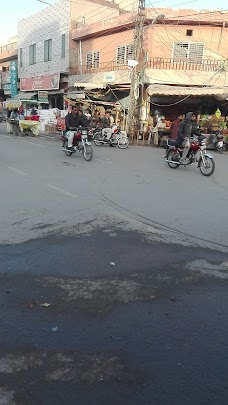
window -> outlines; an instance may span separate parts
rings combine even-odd
[[[193,30],[191,29],[187,29],[186,32],[186,36],[193,36]]]
[[[191,63],[196,63],[200,64],[202,63],[204,48],[204,43],[193,43],[175,42],[173,46],[173,60],[176,62],[181,61],[185,61]]]
[[[61,59],[65,59],[66,49],[66,36],[64,33],[61,37]]]
[[[86,68],[88,69],[95,68],[99,68],[100,60],[100,52],[98,51],[94,52],[90,52],[86,54]]]
[[[44,62],[47,62],[52,60],[52,39],[49,39],[44,41]]]
[[[30,45],[29,48],[29,65],[37,64],[36,63],[36,44],[32,44],[34,45]]]
[[[23,65],[23,53],[22,48],[20,48],[19,55],[20,67],[24,66]]]
[[[123,64],[127,64],[127,62],[129,59],[133,59],[133,55],[134,49],[133,44],[129,44],[131,45],[125,45],[117,47],[117,64],[119,65]]]

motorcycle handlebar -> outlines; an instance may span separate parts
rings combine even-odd
[[[75,131],[88,130],[89,127],[74,127],[70,129],[68,130],[70,131]]]

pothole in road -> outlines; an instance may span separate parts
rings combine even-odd
[[[0,388],[0,404],[3,405],[16,405],[13,399],[14,397],[14,393],[13,391],[9,391],[4,388]]]
[[[96,311],[105,312],[113,303],[125,303],[139,301],[152,300],[156,298],[155,292],[156,288],[150,285],[132,280],[109,279],[87,280],[83,280],[59,278],[53,278],[49,277],[42,280],[42,285],[58,287],[63,291],[63,299],[68,302],[73,300],[77,302],[79,307],[88,309],[93,312]]]
[[[5,356],[0,357],[0,376],[1,380],[0,397],[0,405],[11,405],[33,403],[34,398],[31,397],[32,391],[41,386],[45,391],[45,386],[51,382],[83,384],[84,387],[102,383],[107,383],[132,384],[136,387],[141,385],[144,379],[142,372],[135,369],[130,369],[123,363],[121,359],[112,353],[106,353],[102,352],[87,354],[76,352],[66,353],[62,352],[58,353],[38,353],[34,352],[31,354],[18,354],[10,353]],[[17,398],[21,399],[17,403]],[[30,402],[27,401],[30,396]]]
[[[0,359],[0,373],[9,374],[16,372],[25,371],[31,366],[29,365],[37,366],[41,366],[44,360],[45,356],[45,354],[42,359],[40,355],[39,357],[32,355],[21,355],[19,356],[10,354],[6,356],[1,358]]]
[[[197,272],[205,276],[213,277],[219,279],[228,279],[228,261],[224,261],[223,263],[219,264],[217,264],[211,263],[205,260],[200,260],[198,259],[193,261],[187,262],[187,263],[185,267],[186,269],[192,271]]]

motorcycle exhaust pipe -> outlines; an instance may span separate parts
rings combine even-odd
[[[75,151],[71,150],[65,148],[62,148],[62,152],[63,151],[71,152],[72,153],[76,151],[74,150]]]
[[[177,161],[174,161],[166,159],[165,161],[168,163],[172,163],[180,165],[181,163]]]

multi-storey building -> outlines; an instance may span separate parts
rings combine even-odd
[[[183,99],[181,106],[184,111],[192,104],[196,106],[205,104],[209,106],[214,103],[216,99],[226,99],[228,95],[228,83],[227,68],[228,50],[227,46],[228,36],[227,19],[228,13],[190,10],[176,10],[164,9],[146,9],[145,34],[144,47],[146,51],[146,60],[145,73],[141,79],[149,97],[150,105],[163,104],[175,104]],[[124,94],[120,89],[125,90],[125,95],[129,94],[130,80],[130,73],[128,69],[128,61],[133,56],[134,13],[124,13],[119,16],[93,23],[85,21],[83,25],[75,27],[72,32],[72,39],[77,44],[79,57],[71,72],[75,74],[72,78],[76,87],[84,90],[99,89],[112,89],[112,97],[114,92],[120,99]],[[165,18],[159,24],[152,24],[155,17],[160,14],[164,14]]]
[[[72,29],[76,28],[85,23],[93,23],[101,18],[106,20],[112,16],[117,18],[123,10],[129,10],[133,3],[128,0],[121,1],[121,6],[107,0],[85,0],[82,5],[81,0],[69,1],[62,0],[57,3],[44,9],[44,10],[20,21],[18,25],[18,47],[19,67],[20,89],[32,97],[48,97],[50,105],[54,107],[62,108],[63,100],[63,93],[67,92],[69,88],[69,78],[72,66],[78,65],[80,56],[78,52],[77,44],[72,39]]]
[[[11,97],[11,91],[13,86],[13,95],[15,95],[15,88],[17,92],[17,88],[18,84],[16,83],[12,83],[13,78],[11,76],[11,71],[10,67],[15,66],[17,67],[17,37],[14,37],[10,38],[7,44],[0,46],[0,95],[2,99],[3,100],[7,98]]]

